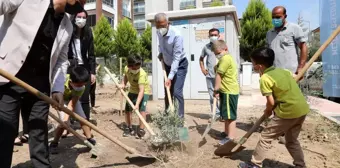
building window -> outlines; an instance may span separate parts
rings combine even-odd
[[[96,0],[86,0],[86,3],[92,3],[96,2]]]
[[[111,17],[109,17],[105,16],[113,29],[114,27],[114,15]]]
[[[89,15],[87,19],[87,24],[91,27],[95,26],[96,22],[96,15]]]
[[[122,4],[122,15],[126,17],[130,18],[131,16],[129,8],[128,2],[124,1]]]
[[[114,0],[103,0],[103,2],[102,0],[103,4],[108,5],[110,7],[114,8]]]
[[[145,15],[138,15],[134,16],[134,27],[137,29],[145,29]]]
[[[181,0],[180,5],[180,10],[189,9],[197,8],[196,7],[196,0]]]
[[[134,5],[134,13],[136,14],[141,13],[145,13],[145,3],[143,2],[135,2]]]

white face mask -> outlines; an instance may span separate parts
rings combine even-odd
[[[140,68],[136,70],[133,70],[129,69],[129,70],[132,74],[136,74],[140,72]]]
[[[167,34],[168,30],[167,28],[160,28],[156,30],[163,36]]]
[[[216,57],[219,61],[225,54],[223,53],[219,53],[221,54],[216,55]]]
[[[216,36],[211,36],[210,39],[211,44],[212,43],[218,40],[218,37]]]
[[[72,83],[71,85],[74,91],[80,91],[84,90],[85,86],[79,87],[75,87]]]
[[[75,23],[79,28],[83,28],[86,24],[86,19],[82,18],[77,18],[75,19]]]

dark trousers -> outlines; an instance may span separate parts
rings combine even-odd
[[[85,90],[81,98],[80,99],[81,104],[84,112],[86,116],[86,119],[89,120],[90,118],[90,102],[89,97],[91,85],[91,81],[89,80],[86,85],[85,88]]]
[[[98,82],[96,82],[92,85],[91,86],[90,91],[90,95],[91,107],[95,107],[95,97],[96,83]]]
[[[29,137],[29,148],[31,160],[34,167],[39,168],[50,168],[48,144],[48,132],[47,123],[49,108],[49,104],[29,93],[24,89],[12,83],[8,83],[0,86],[0,157],[0,168],[10,168],[12,159],[14,140],[18,135],[19,116],[20,108],[23,115],[23,119],[27,121],[27,126]],[[36,84],[28,83],[40,91],[48,95],[50,92],[50,85],[48,80],[41,78],[31,79]]]
[[[177,73],[175,75],[171,83],[171,86],[170,91],[173,102],[177,102],[178,104],[178,115],[183,118],[184,116],[184,104],[183,89],[188,68],[188,62],[187,58],[185,58],[180,61]],[[165,90],[165,104],[167,109],[169,105],[168,101],[168,97],[166,93],[166,88],[164,88]],[[168,76],[172,67],[165,64],[165,69]]]

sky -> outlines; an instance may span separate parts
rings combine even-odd
[[[309,29],[309,22],[310,24],[310,29],[313,30],[318,27],[319,27],[319,0],[264,0],[268,9],[272,10],[275,6],[285,6],[287,10],[287,21],[297,23],[297,20],[300,13],[305,21],[304,26],[305,28]],[[241,18],[242,14],[245,10],[248,4],[249,0],[233,0],[233,4],[236,6],[237,12],[238,17]]]

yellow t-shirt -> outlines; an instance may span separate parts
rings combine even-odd
[[[218,73],[221,75],[221,85],[220,90],[222,93],[233,94],[239,94],[239,88],[238,79],[237,66],[232,56],[228,54],[224,56],[218,61],[218,62],[216,66],[217,72]]]
[[[292,75],[290,71],[284,69],[271,67],[266,69],[260,79],[260,90],[264,96],[273,95],[275,102],[277,105],[274,111],[277,116],[284,119],[289,119],[298,118],[307,114],[310,110],[306,100],[297,84]]]
[[[149,83],[148,79],[148,75],[141,67],[140,70],[137,74],[132,74],[134,73],[129,72],[127,65],[124,69],[124,74],[125,74],[127,78],[129,83],[130,83],[130,88],[129,92],[131,93],[138,94],[139,92],[139,85],[144,85],[144,94],[150,94],[151,89]]]

